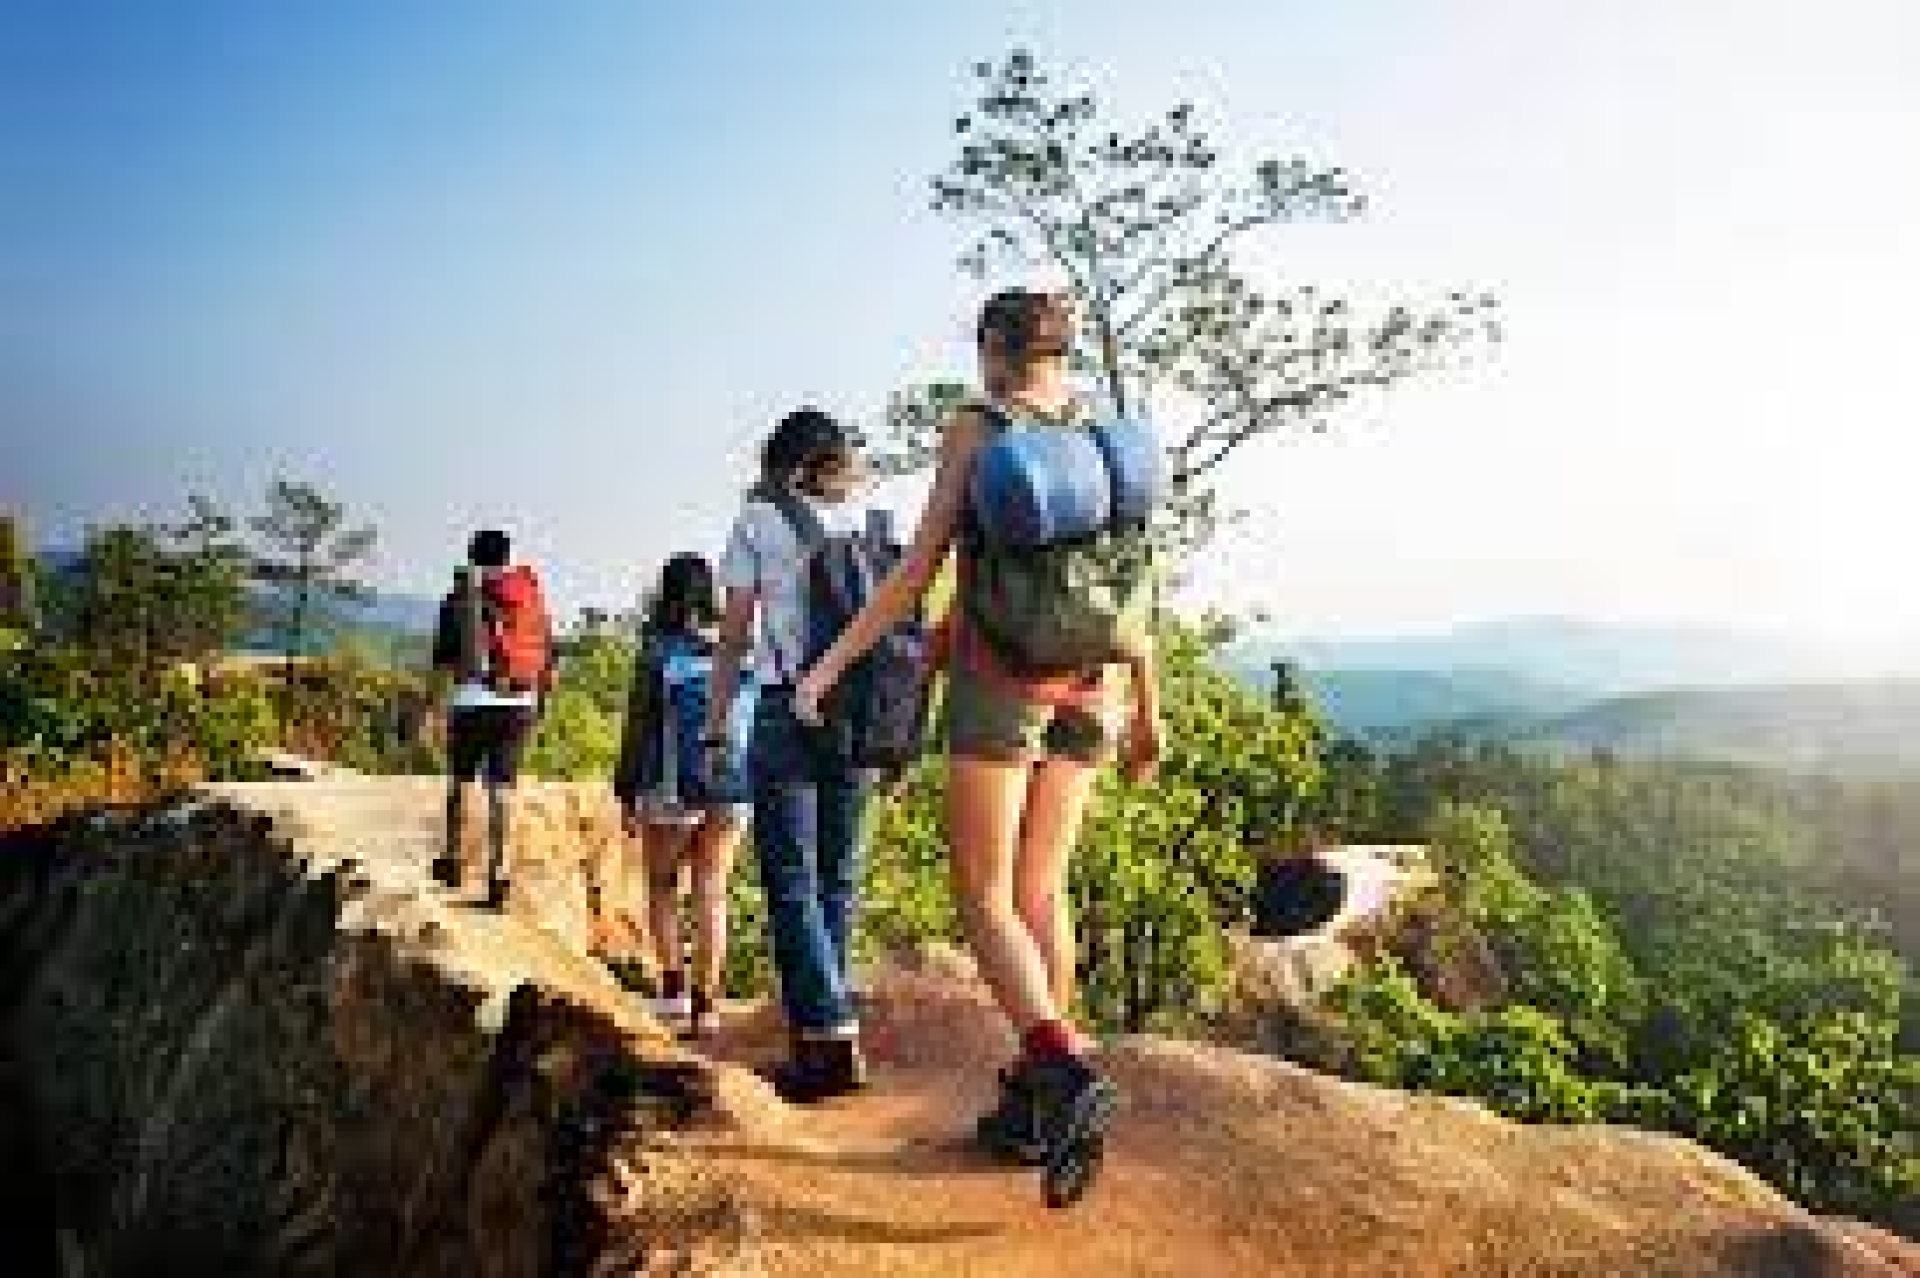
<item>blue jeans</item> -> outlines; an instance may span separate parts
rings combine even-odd
[[[749,767],[754,793],[753,837],[767,905],[774,960],[789,1028],[796,1031],[827,1031],[841,1028],[857,1019],[850,991],[850,948],[855,896],[859,881],[866,779],[831,732],[800,723],[793,713],[790,687],[763,688],[754,722]]]

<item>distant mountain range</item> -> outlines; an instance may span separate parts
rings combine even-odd
[[[1270,688],[1273,661],[1289,660],[1322,716],[1344,733],[1389,746],[1441,730],[1553,749],[1608,749],[1622,754],[1714,757],[1810,766],[1920,765],[1920,669],[1913,677],[1837,678],[1818,654],[1787,641],[1702,629],[1629,627],[1556,619],[1520,619],[1464,628],[1436,636],[1350,641],[1244,642],[1224,655],[1227,667],[1257,687]]]
[[[1384,743],[1442,726],[1533,720],[1570,713],[1592,702],[1592,695],[1498,670],[1404,670],[1364,669],[1304,670],[1300,676],[1317,710],[1344,732]]]
[[[1604,749],[1623,755],[1705,757],[1843,770],[1881,766],[1920,767],[1920,679],[1687,690],[1640,694],[1609,699],[1566,715],[1530,721],[1510,721],[1495,730],[1511,741],[1557,749]]]
[[[1271,656],[1284,654],[1308,671],[1383,671],[1494,672],[1541,687],[1601,696],[1671,687],[1718,686],[1780,681],[1802,677],[1819,668],[1820,658],[1811,648],[1789,640],[1700,627],[1635,626],[1565,618],[1541,617],[1505,619],[1466,626],[1434,635],[1351,640],[1264,641],[1251,646]]]

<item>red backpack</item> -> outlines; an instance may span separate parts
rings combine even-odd
[[[464,672],[500,692],[525,692],[545,689],[549,681],[551,660],[549,623],[540,584],[532,567],[520,565],[483,575],[478,592],[474,590],[471,569],[454,592],[461,602],[462,665]]]

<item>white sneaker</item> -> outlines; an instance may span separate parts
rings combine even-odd
[[[661,1020],[678,1022],[687,1020],[692,1014],[692,1002],[690,996],[682,995],[675,997],[655,997],[644,1000],[646,1006],[653,1016]]]

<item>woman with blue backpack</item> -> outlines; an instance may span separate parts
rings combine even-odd
[[[749,788],[744,772],[745,732],[736,726],[724,751],[706,750],[719,607],[713,570],[705,558],[686,552],[667,561],[646,611],[614,784],[628,834],[640,850],[646,873],[649,935],[661,977],[653,1010],[691,1039],[709,1038],[715,1029],[727,944],[728,883],[748,810]],[[693,919],[690,978],[681,927],[682,881],[691,870]],[[735,706],[750,714],[750,698],[737,697]]]
[[[795,689],[795,715],[818,723],[838,684],[920,602],[957,546],[956,600],[949,621],[944,737],[948,756],[948,838],[958,904],[981,974],[1019,1037],[1020,1056],[1001,1072],[999,1102],[977,1122],[976,1138],[995,1157],[1042,1169],[1045,1202],[1061,1207],[1079,1199],[1097,1171],[1119,1096],[1092,1060],[1092,1044],[1071,1024],[1076,950],[1066,887],[1067,867],[1100,767],[1123,748],[1128,773],[1144,780],[1162,747],[1153,637],[1157,595],[1152,517],[1165,485],[1163,454],[1147,424],[1097,410],[1075,393],[1067,366],[1075,325],[1064,297],[1013,289],[987,301],[977,331],[986,398],[957,412],[944,427],[932,493],[902,561]]]

